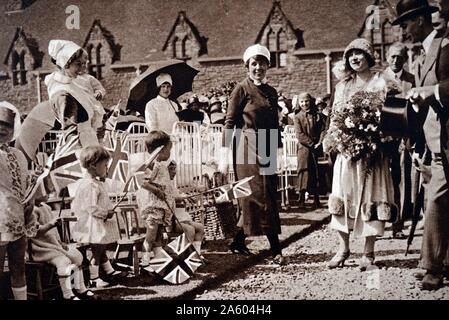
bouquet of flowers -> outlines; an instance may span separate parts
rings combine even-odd
[[[340,153],[346,157],[356,161],[364,158],[368,159],[371,164],[379,154],[381,144],[388,141],[389,137],[383,137],[380,131],[380,117],[385,95],[383,92],[377,92],[359,91],[354,94],[346,104],[335,109],[332,115],[331,124],[323,142],[323,146],[327,152],[335,152]]]

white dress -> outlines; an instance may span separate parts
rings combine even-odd
[[[371,218],[375,216],[383,218],[392,214],[397,209],[394,203],[394,196],[393,185],[389,165],[389,158],[382,153],[369,174],[365,172],[368,163],[366,159],[353,161],[338,153],[334,168],[332,187],[332,192],[329,199],[329,210],[332,215],[331,228],[347,233],[353,230],[355,237],[382,236],[384,232],[385,222]],[[337,85],[332,113],[339,112],[343,103],[347,102],[355,92],[362,90],[371,91],[377,91],[378,75],[374,75],[364,87],[356,87],[354,78],[345,79]]]
[[[78,219],[73,228],[73,239],[77,242],[81,243],[100,244],[108,244],[116,242],[119,238],[119,232],[115,216],[105,221],[109,210],[113,207],[105,188],[103,182],[97,180],[91,177],[87,174],[80,182],[74,198],[72,202],[71,207]]]

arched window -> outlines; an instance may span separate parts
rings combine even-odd
[[[25,55],[26,55],[25,51],[23,51],[19,54],[15,49],[12,53],[11,60],[11,68],[13,85],[23,85],[27,83],[27,82],[26,71],[27,73],[25,62]]]
[[[96,47],[94,52],[93,48],[94,49],[93,45],[89,45],[88,47],[89,67],[89,74],[93,75],[95,77],[99,80],[103,79],[102,78],[102,69],[105,65],[102,61],[101,51],[102,49],[102,45],[100,42]]]
[[[271,64],[270,68],[284,68],[287,64],[287,39],[285,31],[281,27],[276,34],[271,28],[267,34],[267,46],[270,52],[271,58],[270,64]]]
[[[186,36],[184,38],[182,42],[182,57],[180,58],[186,59],[190,57],[191,55],[191,43],[190,39]]]
[[[21,85],[23,85],[27,83],[26,75],[25,56],[25,51],[22,51],[19,57],[19,68],[20,66],[19,73],[19,81]]]

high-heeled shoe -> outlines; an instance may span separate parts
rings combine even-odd
[[[333,269],[341,266],[342,267],[344,266],[344,262],[348,259],[350,255],[350,251],[347,251],[343,252],[337,252],[337,253],[328,263],[328,267],[329,269]]]
[[[234,253],[239,253],[245,255],[252,255],[251,251],[247,248],[245,244],[243,243],[232,242],[229,247],[233,254]]]
[[[374,252],[372,252],[364,254],[360,260],[359,265],[359,267],[361,271],[365,271],[374,266],[375,265],[374,262],[375,259]]]

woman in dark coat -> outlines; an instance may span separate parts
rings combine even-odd
[[[298,157],[298,183],[297,187],[299,192],[299,206],[304,206],[305,202],[305,195],[306,191],[314,195],[314,208],[320,208],[318,184],[319,175],[318,172],[318,157],[323,156],[322,143],[325,132],[325,120],[322,115],[318,113],[315,107],[314,100],[309,93],[302,93],[296,97],[296,101],[301,110],[293,117],[295,130],[298,141],[297,155]]]
[[[282,145],[279,128],[278,116],[277,91],[264,82],[270,59],[270,54],[267,48],[257,44],[249,47],[245,52],[243,59],[248,72],[248,78],[237,84],[232,93],[226,116],[223,139],[223,160],[229,159],[230,148],[234,131],[235,133],[235,142],[233,160],[237,181],[246,177],[255,176],[250,182],[252,192],[250,196],[239,199],[239,204],[242,215],[238,226],[243,227],[237,234],[230,247],[233,252],[239,252],[245,254],[251,254],[245,244],[245,236],[255,236],[266,235],[270,244],[275,263],[284,264],[285,260],[282,255],[278,236],[281,232],[279,213],[277,203],[277,188],[276,161],[278,150]],[[228,161],[220,161],[220,171],[226,174]]]

